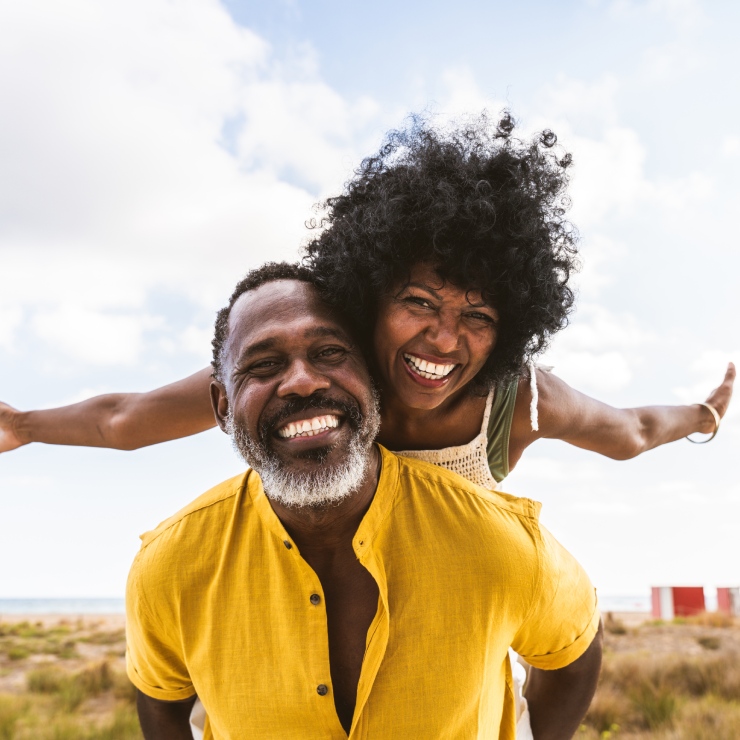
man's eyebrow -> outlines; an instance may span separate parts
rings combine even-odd
[[[276,338],[269,338],[250,345],[239,354],[239,361],[246,359],[254,355],[264,351],[268,351],[274,348],[277,343]]]
[[[341,329],[325,326],[320,326],[308,330],[302,335],[308,339],[327,337],[334,338],[352,345],[353,343],[349,335]],[[283,343],[275,337],[270,337],[252,344],[247,347],[239,354],[238,361],[242,362],[257,354],[271,350]]]
[[[309,338],[316,338],[329,337],[350,343],[352,341],[348,334],[339,328],[324,326],[320,326],[308,330],[304,333],[304,337]]]

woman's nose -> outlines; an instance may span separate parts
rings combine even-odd
[[[456,351],[459,347],[459,325],[456,319],[451,316],[447,316],[440,314],[435,322],[429,328],[426,333],[427,340],[441,353],[450,353]]]

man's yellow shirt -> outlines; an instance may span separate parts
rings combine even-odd
[[[382,448],[382,471],[375,497],[353,540],[354,551],[380,587],[378,609],[368,633],[350,739],[514,739],[515,717],[508,649],[510,645],[531,664],[544,670],[564,667],[585,652],[597,631],[599,618],[594,590],[581,566],[538,522],[539,503],[485,490],[435,465],[397,456]],[[321,584],[274,513],[255,471],[249,471],[212,489],[145,536],[129,577],[127,592],[128,675],[139,690],[158,700],[181,700],[198,694],[208,714],[205,738],[226,739],[337,740],[347,737],[335,713],[330,672],[326,612]]]

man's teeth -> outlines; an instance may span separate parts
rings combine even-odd
[[[283,438],[287,439],[297,437],[310,437],[332,428],[336,428],[339,424],[339,418],[333,415],[325,415],[295,422],[291,422],[278,430],[278,435]]]
[[[455,364],[435,364],[409,354],[403,354],[404,358],[409,365],[421,376],[427,379],[437,380],[446,377],[455,368]]]

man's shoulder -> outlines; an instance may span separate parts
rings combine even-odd
[[[249,479],[251,471],[247,471],[222,482],[207,491],[192,501],[176,513],[163,521],[155,528],[142,534],[140,538],[142,542],[142,550],[156,541],[185,535],[189,532],[190,536],[198,536],[194,529],[200,529],[206,521],[210,527],[220,527],[219,523],[224,517],[228,517],[233,509],[234,499],[240,497],[244,491]],[[205,518],[202,514],[208,514]]]
[[[387,453],[394,456],[398,462],[399,470],[399,485],[403,493],[414,492],[429,498],[430,504],[435,498],[444,504],[474,502],[476,511],[481,508],[508,512],[516,517],[532,521],[538,521],[541,507],[540,503],[529,498],[519,497],[500,491],[491,491],[472,482],[460,475],[440,466],[413,458]]]

